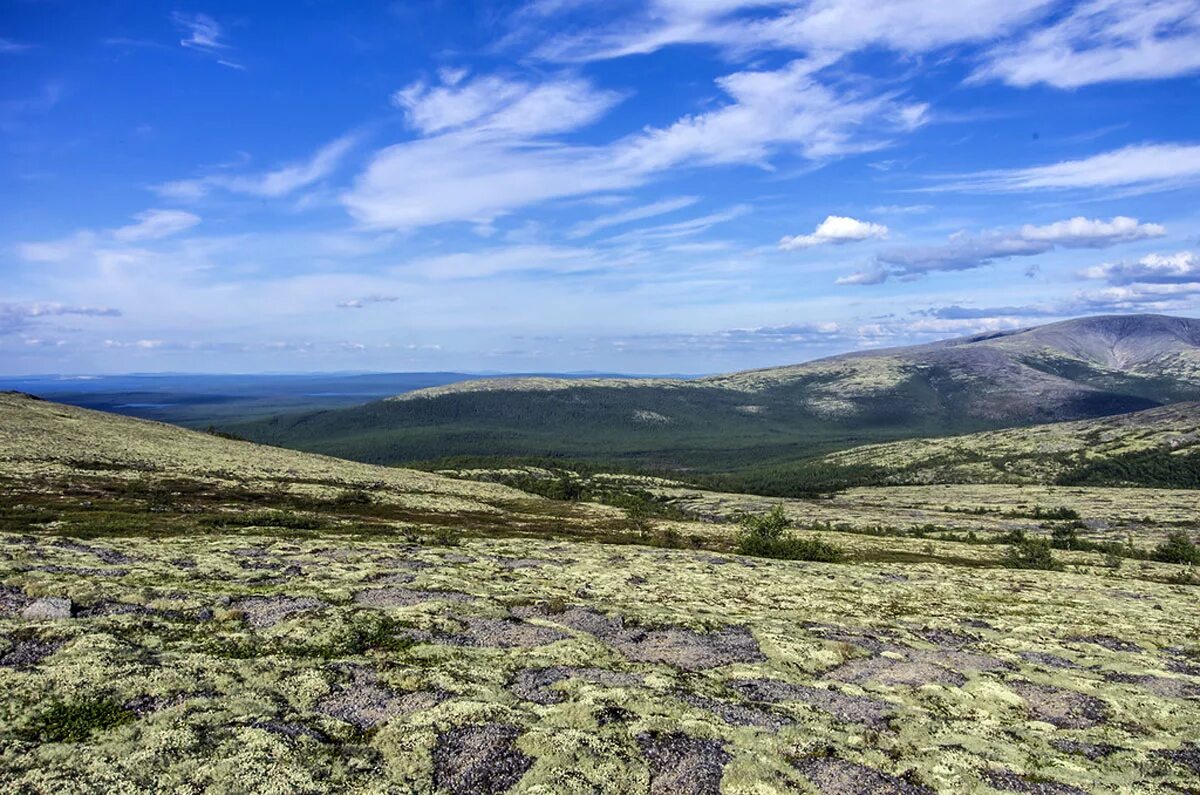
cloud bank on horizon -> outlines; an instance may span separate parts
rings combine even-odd
[[[369,9],[319,5],[281,13],[215,0],[170,11],[131,4],[88,8],[8,2],[0,24],[0,58],[9,77],[0,87],[0,373],[60,372],[429,369],[703,372],[786,363],[858,347],[901,344],[1101,312],[1200,312],[1200,0],[965,0],[952,4],[907,0],[546,0],[401,3]]]

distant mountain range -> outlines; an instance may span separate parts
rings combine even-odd
[[[1120,414],[1200,398],[1200,320],[1154,315],[1089,317],[1015,331],[965,337],[916,346],[851,353],[801,364],[695,379],[621,379],[489,378],[423,389],[353,408],[292,414],[223,428],[253,440],[378,463],[441,461],[458,457],[556,458],[696,474],[741,472],[764,488],[779,465],[871,442],[938,436]]]

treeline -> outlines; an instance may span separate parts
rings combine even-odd
[[[1167,488],[1200,489],[1200,452],[1174,454],[1162,449],[1152,449],[1089,461],[1065,473],[1056,480],[1059,485],[1119,486],[1130,485]]]

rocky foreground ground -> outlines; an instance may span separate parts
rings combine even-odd
[[[8,792],[650,792],[654,793],[1195,792],[1200,775],[1200,669],[1194,588],[1130,578],[929,565],[825,564],[759,560],[704,552],[524,539],[474,540],[453,547],[399,542],[289,539],[248,533],[232,537],[82,540],[9,535],[0,542],[0,783]]]

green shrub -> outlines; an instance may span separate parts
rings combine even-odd
[[[1165,540],[1152,551],[1153,560],[1169,563],[1200,565],[1200,550],[1183,529],[1176,529],[1169,532]]]
[[[1078,534],[1076,525],[1073,523],[1055,527],[1051,530],[1051,546],[1056,549],[1070,550],[1083,549],[1083,543]]]
[[[439,526],[434,529],[430,539],[430,543],[436,546],[456,546],[460,544],[461,540],[459,534],[452,528],[443,526]]]
[[[790,522],[780,504],[766,514],[744,516],[741,521],[742,532],[738,540],[737,551],[744,555],[769,558],[829,562],[838,562],[844,558],[844,552],[836,545],[816,538],[803,538],[795,536],[790,532]]]
[[[35,742],[80,742],[88,739],[93,733],[120,725],[133,719],[133,715],[118,702],[109,698],[93,698],[69,702],[55,701],[35,718],[23,733],[28,740]]]
[[[743,536],[750,537],[763,541],[778,541],[784,537],[791,524],[782,505],[776,505],[770,512],[760,515],[747,515],[742,517],[740,521]]]
[[[1026,539],[1011,546],[1002,561],[1003,565],[1009,568],[1060,571],[1064,569],[1063,564],[1054,558],[1050,542],[1044,539]]]

